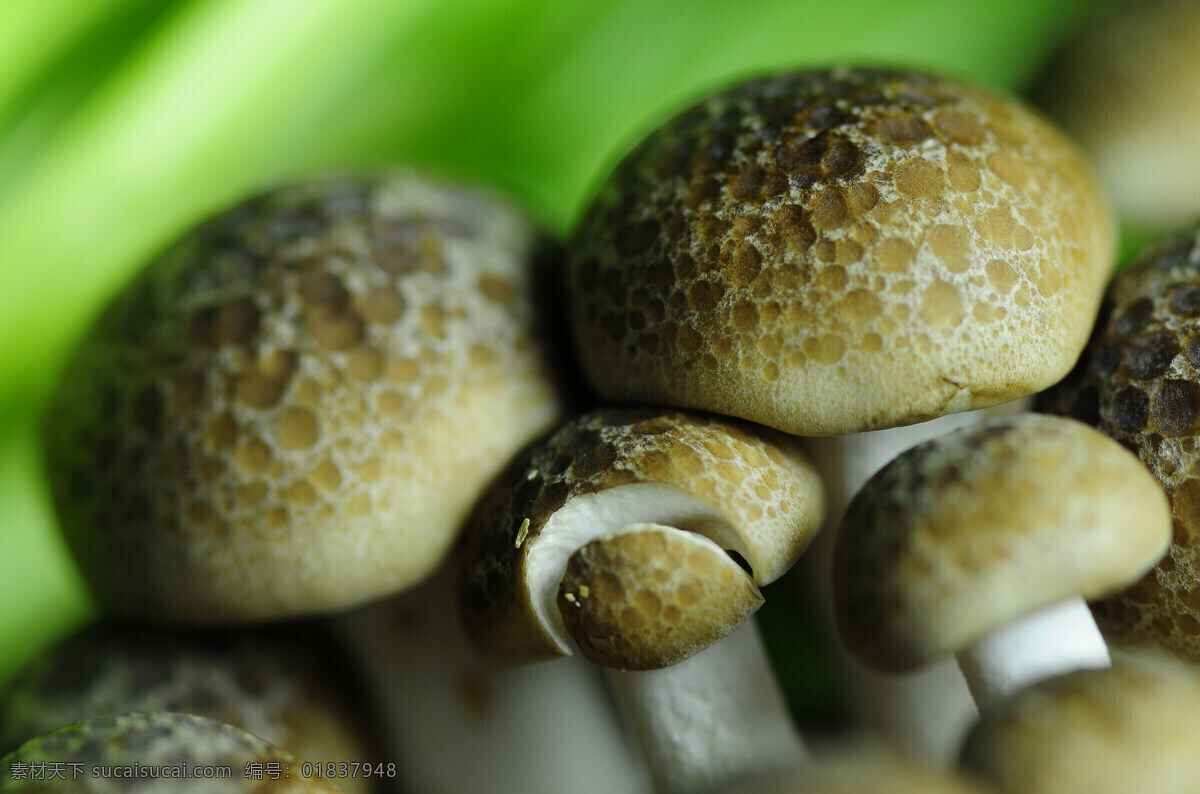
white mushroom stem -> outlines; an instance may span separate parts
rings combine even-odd
[[[981,709],[1035,683],[1065,673],[1082,669],[1103,669],[1111,666],[1111,658],[1106,644],[1083,597],[1072,597],[1026,615],[988,633],[956,656],[972,695]]]
[[[999,409],[990,409],[946,415],[923,423],[844,436],[805,439],[803,445],[826,481],[828,504],[827,523],[801,562],[814,590],[841,670],[849,710],[857,723],[874,732],[899,749],[919,757],[941,762],[951,761],[968,726],[976,720],[979,714],[958,666],[949,658],[913,673],[881,674],[856,661],[842,646],[833,627],[831,570],[834,541],[845,507],[866,481],[901,452],[915,445],[980,421]]]
[[[499,671],[479,660],[465,635],[454,609],[453,577],[444,570],[431,581],[413,591],[339,616],[337,626],[364,670],[373,695],[383,708],[388,759],[397,761],[403,790],[472,794],[478,792],[556,794],[569,791],[584,794],[646,794],[651,787],[602,676],[581,657]]]
[[[785,704],[753,620],[749,620],[723,640],[680,663],[660,670],[637,672],[610,671],[614,690],[646,761],[656,792],[712,792],[748,773],[793,766],[807,755]]]

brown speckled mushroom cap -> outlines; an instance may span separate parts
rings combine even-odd
[[[583,656],[597,665],[628,670],[656,669],[678,663],[726,636],[761,606],[764,600],[758,586],[718,544],[696,533],[654,524],[631,524],[588,543],[571,555],[559,585],[557,604],[567,632],[576,640]]]
[[[70,636],[34,660],[0,694],[0,752],[7,752],[29,739],[82,719],[109,714],[146,711],[191,713],[238,727],[310,761],[356,762],[377,761],[383,758],[374,741],[376,722],[348,664],[337,653],[322,627],[306,622],[293,626],[242,631],[160,631],[105,620]],[[372,791],[377,779],[358,777],[342,782],[346,794]]]
[[[67,369],[46,421],[47,464],[56,507],[70,547],[101,602],[112,612],[187,622],[249,620],[329,610],[403,589],[427,574],[445,554],[477,495],[517,449],[556,421],[560,408],[534,306],[535,271],[550,248],[524,217],[488,195],[406,174],[375,178],[328,179],[287,187],[241,205],[203,226],[149,267],[102,316]]]
[[[1172,543],[1165,557],[1141,581],[1127,590],[1092,606],[1098,623],[1108,639],[1117,643],[1153,643],[1200,661],[1200,370],[1200,225],[1163,239],[1111,283],[1093,338],[1072,375],[1040,398],[1039,409],[1067,414],[1090,424],[1135,451],[1159,481],[1170,499],[1174,527]]]
[[[1066,374],[1083,346],[1112,264],[1113,226],[1101,189],[1073,144],[1022,105],[990,91],[912,72],[841,68],[753,79],[698,104],[655,132],[624,160],[600,191],[572,243],[568,267],[575,340],[588,376],[604,398],[713,410],[803,435],[837,435],[912,423],[1027,396]]]
[[[1200,676],[1192,664],[1164,657],[1114,655],[1114,665],[1111,669],[1079,671],[1043,682],[986,711],[967,737],[960,755],[961,766],[1013,794],[1061,794],[1065,792],[1088,792],[1092,794],[1126,794],[1130,792],[1154,792],[1158,794],[1191,794],[1200,789],[1200,754],[1195,751],[1196,736],[1200,734]]]
[[[987,421],[911,448],[881,469],[850,502],[836,541],[833,575],[836,621],[846,647],[868,665],[891,671],[910,670],[962,649],[991,630],[1025,614],[1073,596],[1096,598],[1133,583],[1161,557],[1170,539],[1169,511],[1159,487],[1136,457],[1104,435],[1074,420],[1033,414],[1022,414]]]
[[[1200,154],[1195,143],[1200,130],[1200,52],[1194,43],[1200,38],[1200,6],[1192,0],[1126,0],[1114,3],[1072,39],[1047,69],[1034,93],[1034,98],[1088,154],[1119,215],[1132,222],[1163,229],[1186,223],[1200,212]]]
[[[27,742],[0,760],[0,792],[83,792],[87,794],[110,794],[134,792],[197,794],[216,791],[251,794],[336,794],[340,790],[329,782],[304,774],[301,761],[288,752],[238,728],[201,717],[179,713],[137,712],[97,717],[71,724]],[[19,779],[11,771],[20,764],[30,766],[41,764],[62,769],[62,779]],[[267,765],[278,772],[278,780],[266,773]],[[150,769],[159,771],[151,777]]]
[[[555,599],[570,557],[590,542],[633,524],[654,524],[695,532],[746,559],[754,585],[768,584],[788,570],[813,537],[823,517],[823,494],[819,479],[792,439],[766,429],[706,415],[638,409],[600,410],[576,418],[520,456],[490,488],[465,528],[459,598],[468,634],[489,658],[512,663],[551,659],[571,652]],[[645,642],[640,647],[664,646],[664,653],[671,654],[666,636]]]

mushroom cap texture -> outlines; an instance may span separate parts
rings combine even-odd
[[[708,415],[634,408],[597,410],[571,420],[550,436],[529,448],[494,482],[464,529],[458,599],[468,635],[485,656],[509,664],[559,658],[565,652],[536,614],[527,568],[531,550],[543,542],[543,529],[555,513],[574,499],[620,487],[656,484],[674,489],[711,508],[725,520],[746,546],[740,550],[750,564],[757,584],[766,584],[787,571],[811,541],[823,518],[824,493],[818,476],[793,439],[762,427]],[[659,523],[653,502],[647,498],[645,522]]]
[[[1033,100],[1058,122],[1089,156],[1119,215],[1130,222],[1164,229],[1187,223],[1200,212],[1200,151],[1194,143],[1200,130],[1200,50],[1194,44],[1200,37],[1200,5],[1191,0],[1129,0],[1113,4],[1074,37],[1048,66],[1033,94]]]
[[[823,748],[794,769],[751,774],[731,786],[723,788],[724,794],[867,794],[987,794],[994,791],[988,784],[966,777],[955,770],[943,768],[902,754],[872,741],[856,739],[844,744],[837,744]]]
[[[557,603],[568,633],[577,641],[581,654],[593,664],[624,670],[653,670],[676,664],[727,636],[762,605],[764,598],[751,577],[718,544],[693,532],[651,524],[636,524],[590,542],[571,555],[560,585]]]
[[[214,791],[251,794],[286,792],[290,794],[335,794],[341,790],[324,780],[304,777],[300,758],[238,728],[195,715],[179,713],[139,712],[89,718],[30,740],[0,760],[0,792],[82,792],[86,794],[115,794],[119,792],[205,793]],[[63,779],[16,780],[10,775],[14,764],[63,763]],[[229,768],[229,776],[220,778],[163,776],[163,767],[180,770],[185,766],[191,772],[202,766]],[[279,764],[282,770],[278,781],[266,775],[260,781],[245,774],[248,763]],[[132,772],[121,776],[97,774],[102,766],[126,767]],[[143,769],[156,768],[160,773],[152,778]],[[283,767],[288,769],[288,777],[282,776]]]
[[[115,300],[79,348],[48,411],[45,433],[47,465],[55,505],[69,545],[97,596],[110,612],[181,622],[253,620],[326,611],[402,590],[424,576],[444,557],[478,493],[521,446],[556,422],[562,408],[534,297],[538,274],[556,250],[518,213],[489,195],[407,174],[374,178],[331,178],[285,187],[221,213],[158,259]]]
[[[961,649],[1012,619],[1072,596],[1095,598],[1131,584],[1160,558],[1170,541],[1169,509],[1161,489],[1136,457],[1104,435],[1074,420],[1031,413],[989,420],[911,448],[887,465],[864,486],[848,507],[836,541],[833,568],[836,622],[846,647],[865,663],[886,670],[909,670]]]
[[[1112,282],[1090,343],[1069,377],[1039,398],[1038,408],[1079,418],[1135,451],[1161,484],[1171,502],[1174,538],[1165,557],[1136,585],[1092,606],[1099,626],[1110,641],[1120,644],[1156,644],[1200,662],[1200,509],[1200,235],[1200,225],[1165,237]]]
[[[748,81],[701,102],[657,130],[626,157],[597,195],[569,248],[568,279],[574,338],[587,376],[605,399],[715,410],[801,435],[838,435],[913,423],[1031,395],[1062,378],[1082,349],[1113,262],[1114,230],[1110,211],[1086,162],[1071,141],[1016,101],[976,87],[912,72],[844,68],[792,73]]]
[[[131,712],[186,712],[238,727],[306,759],[348,762],[382,758],[372,743],[375,727],[365,693],[356,686],[348,662],[340,657],[325,629],[308,623],[243,631],[154,631],[142,626],[105,622],[97,623],[65,639],[34,660],[0,695],[0,754],[29,739],[92,716]],[[347,794],[372,790],[369,777],[343,781]]]
[[[1134,791],[1161,794],[1191,794],[1200,789],[1200,755],[1195,750],[1196,735],[1200,734],[1200,674],[1192,664],[1166,657],[1115,655],[1112,669],[1078,671],[1039,683],[986,710],[967,736],[960,755],[960,764],[968,771],[996,784],[1001,791],[1025,794],[1061,794],[1065,792],[1087,792],[1091,794],[1126,794]]]

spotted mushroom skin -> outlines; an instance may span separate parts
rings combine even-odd
[[[319,628],[308,621],[297,626],[237,631],[153,631],[144,626],[101,621],[69,637],[34,660],[0,694],[0,752],[7,752],[29,739],[82,719],[109,714],[146,711],[190,713],[238,727],[288,750],[303,760],[361,762],[384,758],[373,744],[374,721],[347,663],[341,659]],[[378,779],[356,778],[342,783],[347,794],[369,793]]]
[[[122,792],[196,793],[218,791],[234,794],[336,794],[341,790],[327,781],[303,775],[302,762],[292,754],[238,728],[206,718],[181,713],[135,712],[93,718],[74,723],[26,742],[0,760],[0,792],[82,792],[86,794],[115,794]],[[63,778],[19,779],[10,775],[14,764],[62,764]],[[138,776],[139,768],[188,769],[190,777]],[[202,776],[195,771],[201,767],[228,767],[230,775],[218,779]],[[104,767],[133,768],[133,775],[102,774]],[[246,774],[247,764],[259,764],[264,771],[262,780]],[[265,773],[267,764],[279,765],[278,780]]]
[[[1134,451],[1164,487],[1171,504],[1174,537],[1166,556],[1142,579],[1126,591],[1092,605],[1099,626],[1111,642],[1156,645],[1200,662],[1200,225],[1196,226],[1163,239],[1112,282],[1091,342],[1072,375],[1039,398],[1038,409],[1070,415],[1091,424]]]
[[[527,556],[549,518],[573,497],[625,485],[650,483],[671,485],[713,507],[763,552],[746,554],[757,584],[766,584],[786,572],[817,529],[823,512],[823,493],[819,479],[794,440],[764,428],[702,414],[631,408],[596,410],[566,422],[557,431],[519,456],[490,488],[464,529],[458,599],[468,635],[486,658],[512,664],[559,658],[565,653],[536,618],[525,581]],[[792,550],[787,562],[771,564],[765,559],[778,549]]]
[[[1132,583],[1161,557],[1168,542],[1166,504],[1138,459],[1092,428],[1070,419],[1027,413],[989,420],[913,447],[889,463],[864,486],[847,508],[835,546],[833,572],[836,623],[843,642],[861,661],[885,672],[909,671],[958,651],[1009,620],[1076,595],[1094,599]]]
[[[803,435],[835,435],[923,421],[945,413],[984,407],[1038,391],[1064,376],[1082,348],[1112,264],[1114,233],[1110,212],[1094,176],[1074,145],[1042,119],[1014,101],[983,89],[915,72],[854,68],[789,73],[745,82],[697,104],[654,132],[623,161],[599,192],[570,247],[568,270],[574,337],[586,374],[604,398],[712,410]]]
[[[637,530],[589,542],[571,556],[560,584],[557,604],[568,633],[577,641],[582,656],[594,664],[622,670],[655,670],[681,662],[731,633],[764,603],[764,597],[753,581],[728,554],[711,542],[702,544],[694,533],[651,525],[637,525]]]
[[[263,619],[331,610],[403,589],[423,577],[444,557],[475,497],[513,453],[556,421],[563,408],[534,295],[538,272],[556,255],[544,237],[513,208],[473,190],[405,173],[376,178],[331,178],[285,187],[236,207],[198,229],[151,265],[109,308],[79,349],[47,414],[46,457],[52,492],[66,538],[97,596],[112,613],[194,623]]]

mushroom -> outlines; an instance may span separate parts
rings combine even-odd
[[[1200,7],[1191,0],[1129,0],[1112,4],[1074,35],[1047,68],[1031,96],[1092,158],[1099,176],[1121,217],[1130,223],[1161,230],[1184,224],[1200,213],[1200,198],[1195,185],[1200,182],[1200,159],[1195,146],[1195,130],[1200,127],[1200,54],[1194,44],[1200,36]]]
[[[315,767],[243,730],[207,718],[181,713],[138,712],[89,718],[27,741],[0,761],[0,791],[76,794],[110,794],[114,792],[154,792],[158,794],[203,794],[217,790],[231,794],[336,794],[341,790],[317,774]]]
[[[764,774],[752,774],[724,790],[722,794],[864,794],[868,792],[882,792],[888,794],[987,794],[993,790],[990,786],[952,770],[913,758],[864,737],[855,737],[849,740],[840,740],[826,747],[814,748],[814,759],[792,770],[777,770]]]
[[[568,248],[568,279],[573,337],[587,376],[603,398],[717,411],[809,437],[858,434],[1007,402],[1041,390],[1063,377],[1083,347],[1113,260],[1114,224],[1098,183],[1075,145],[1018,102],[985,89],[910,71],[845,67],[783,74],[746,81],[689,108],[645,139],[604,183]],[[868,474],[890,459],[889,451],[828,452],[814,456],[838,458]],[[960,681],[936,682],[933,691],[961,693],[953,718],[971,706]],[[896,738],[904,744],[927,728],[915,716]],[[826,532],[809,557],[820,566],[835,532]],[[813,576],[828,613],[826,564]],[[835,492],[843,474],[828,470]],[[831,520],[842,512],[835,493]],[[862,482],[851,474],[848,495]]]
[[[1159,481],[1170,501],[1173,523],[1172,545],[1156,567],[1132,587],[1092,605],[1098,623],[1108,639],[1117,644],[1152,644],[1200,662],[1200,448],[1196,445],[1200,437],[1200,224],[1187,230],[1167,235],[1111,283],[1095,333],[1074,373],[1040,398],[1039,409],[1066,414],[1090,424],[1134,451]]]
[[[556,421],[562,408],[545,334],[535,312],[533,286],[551,248],[523,217],[491,196],[408,174],[374,178],[332,178],[286,187],[246,202],[201,227],[150,266],[107,310],[74,356],[45,418],[46,458],[52,493],[66,539],[90,585],[109,613],[194,623],[254,620],[331,610],[404,589],[429,574],[447,552],[475,497],[517,449]]]
[[[309,623],[254,631],[169,632],[105,620],[67,638],[33,661],[0,694],[0,752],[8,751],[28,739],[90,717],[139,711],[186,712],[241,728],[311,762],[373,763],[391,759],[381,754],[374,740],[376,722],[346,663],[335,650],[326,629]],[[347,794],[370,792],[379,778],[359,777],[338,781]]]
[[[658,791],[698,791],[751,769],[790,764],[803,752],[752,622],[740,623],[758,604],[757,589],[783,574],[802,552],[821,521],[822,491],[816,474],[788,438],[765,429],[699,414],[630,409],[597,411],[575,419],[515,460],[481,503],[465,530],[460,600],[468,633],[482,653],[499,662],[519,663],[557,658],[571,653],[569,628],[586,655],[614,668],[610,676]],[[734,595],[731,607],[715,602],[723,594]],[[744,572],[725,549],[747,562]]]
[[[1200,676],[1193,665],[1167,656],[1115,654],[1112,669],[1077,671],[1036,685],[991,708],[968,735],[961,752],[961,767],[995,784],[1001,791],[1023,794],[1060,794],[1064,792],[1088,792],[1092,794],[1125,794],[1136,791],[1160,794],[1190,794],[1200,789],[1200,755],[1195,752],[1195,737],[1200,734]]]
[[[835,611],[842,640],[863,661],[885,671],[911,669],[947,654],[955,653],[980,708],[1032,682],[1073,669],[1108,666],[1109,654],[1083,599],[1105,595],[1135,582],[1161,557],[1170,540],[1169,510],[1160,488],[1136,457],[1104,435],[1074,420],[1035,413],[986,421],[912,448],[876,474],[850,503],[835,547],[834,576]]]
[[[381,739],[401,770],[406,791],[454,794],[486,791],[495,794],[645,794],[651,789],[648,778],[599,670],[578,657],[560,663],[499,669],[475,655],[456,612],[454,590],[456,568],[444,564],[430,579],[410,591],[333,617],[333,625],[353,656],[384,719]]]

